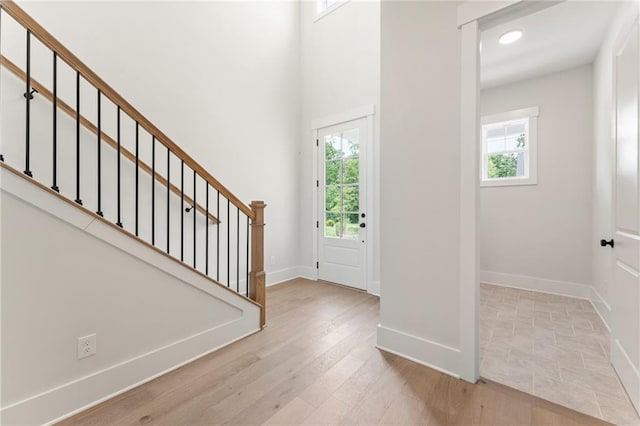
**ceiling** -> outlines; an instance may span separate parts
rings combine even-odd
[[[483,89],[552,73],[590,63],[594,60],[608,27],[614,16],[619,5],[617,1],[566,1],[538,12],[497,26],[481,32],[481,82]],[[499,45],[498,40],[501,35],[513,29],[523,30],[523,37],[517,42],[507,45]]]

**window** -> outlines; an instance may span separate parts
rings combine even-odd
[[[481,186],[531,185],[537,183],[537,125],[538,107],[533,107],[490,116],[482,117]]]
[[[337,9],[341,6],[350,0],[317,0],[317,12],[315,20],[316,21]]]
[[[325,150],[325,237],[333,237],[356,240],[359,236],[359,222],[360,176],[359,146],[360,133],[358,127],[324,136]]]

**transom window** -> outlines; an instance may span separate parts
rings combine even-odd
[[[537,183],[536,162],[536,132],[538,107],[514,111],[503,114],[483,117],[482,134],[481,179],[481,186],[527,185]]]

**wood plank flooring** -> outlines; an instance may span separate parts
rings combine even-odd
[[[208,425],[219,424],[242,425],[300,425],[375,425],[379,424],[418,425],[604,425],[602,421],[492,382],[472,385],[375,348],[375,336],[379,307],[378,298],[361,292],[325,283],[297,279],[268,289],[267,329],[61,422],[65,425]]]

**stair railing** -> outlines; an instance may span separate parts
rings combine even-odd
[[[6,163],[10,160],[0,153],[0,166],[28,178],[43,187],[63,197],[58,180],[58,137],[56,128],[59,121],[58,110],[62,111],[75,125],[75,193],[74,204],[104,221],[108,221],[103,212],[102,186],[103,164],[101,147],[105,144],[116,151],[116,210],[115,224],[120,230],[133,237],[141,239],[139,228],[140,171],[151,176],[150,239],[144,242],[222,286],[255,302],[261,309],[260,325],[265,326],[264,213],[266,203],[254,200],[250,205],[246,205],[65,47],[12,0],[0,0],[0,29],[4,12],[24,28],[26,37],[26,70],[22,70],[8,58],[2,55],[2,44],[0,39],[0,65],[22,81],[25,87],[24,169],[22,173]],[[36,95],[51,102],[53,126],[51,137],[52,184],[48,187],[31,167],[31,103]],[[81,128],[96,136],[96,159],[97,193],[95,210],[91,210],[83,201],[81,183]],[[122,175],[122,156],[135,166],[135,218],[133,224],[123,223],[121,201]],[[50,51],[52,63],[52,86],[51,90],[31,76],[31,43],[33,36]],[[75,109],[58,96],[58,65],[62,61],[75,72],[76,105]],[[95,123],[81,114],[81,81],[88,83],[97,91],[97,114]],[[102,105],[109,100],[117,109],[116,137],[108,135],[102,127]],[[176,218],[171,216],[171,205],[180,197],[180,255],[171,246],[172,226]],[[121,121],[127,117],[135,123],[135,153],[123,148]],[[191,265],[185,259],[185,213],[192,211],[193,243]],[[141,160],[139,155],[140,129],[151,135],[151,166]],[[180,166],[180,186],[171,183],[171,164],[177,160]],[[185,167],[192,172],[192,196],[185,195]],[[197,265],[198,236],[204,239],[204,265]],[[165,170],[159,170],[158,144],[165,147]],[[166,223],[157,223],[156,213],[161,205],[166,207]],[[199,181],[204,184],[204,204],[198,203],[196,190]],[[197,230],[198,212],[202,215],[205,224],[203,237]],[[157,228],[163,225],[166,241],[156,241]],[[157,191],[166,188],[164,200],[158,200]],[[230,227],[235,212],[235,240]],[[209,227],[216,224],[215,237],[211,236]],[[219,220],[226,207],[226,224]],[[215,254],[215,260],[210,257],[210,248]]]

